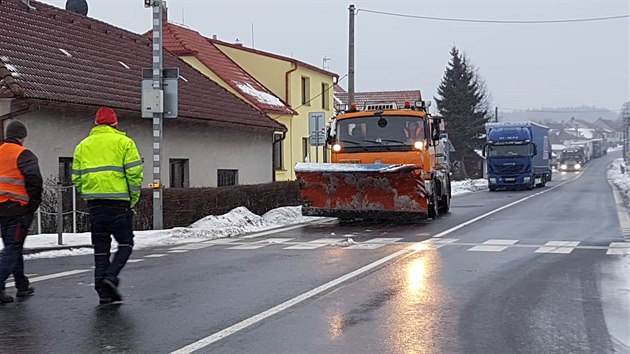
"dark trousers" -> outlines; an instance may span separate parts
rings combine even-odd
[[[103,287],[102,280],[107,279],[118,285],[119,281],[118,276],[132,253],[133,246],[132,213],[131,209],[126,207],[98,205],[94,205],[89,207],[90,214],[92,243],[94,247],[94,255],[95,265],[94,280],[95,288],[100,297],[106,297],[112,295],[107,292],[107,288]],[[111,238],[112,234],[118,245],[118,249],[111,261]]]
[[[22,291],[27,289],[29,285],[28,278],[24,275],[23,246],[27,235],[28,229],[33,219],[33,215],[20,216],[0,217],[0,230],[4,247],[0,256],[0,290],[4,290],[6,281],[11,274],[13,275],[17,289]]]

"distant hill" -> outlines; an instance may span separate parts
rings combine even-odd
[[[546,108],[523,110],[511,110],[499,108],[499,121],[525,121],[548,122],[555,122],[570,121],[572,117],[589,122],[593,122],[600,118],[615,120],[619,119],[619,112],[595,107],[582,106],[580,107],[550,108]]]

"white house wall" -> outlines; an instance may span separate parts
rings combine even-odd
[[[213,187],[217,185],[217,169],[238,169],[239,184],[253,184],[270,182],[272,178],[272,133],[244,128],[226,128],[198,121],[180,120],[166,120],[164,133],[163,154],[164,167],[162,177],[164,186],[169,186],[169,173],[168,162],[170,158],[189,159],[189,175],[190,187]],[[42,173],[45,179],[50,177],[57,178],[59,169],[59,157],[71,157],[76,145],[87,136],[94,123],[94,116],[71,113],[37,111],[16,118],[25,123],[28,129],[28,137],[25,145],[38,156]],[[119,128],[135,141],[144,160],[144,180],[143,187],[147,187],[152,181],[152,130],[151,119],[119,119]]]

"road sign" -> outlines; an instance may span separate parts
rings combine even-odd
[[[326,138],[325,135],[325,112],[309,112],[309,142],[311,146],[324,146]]]
[[[162,90],[155,90],[153,83],[153,69],[143,69],[142,92],[142,118],[154,118],[153,113],[163,113],[163,118],[176,118],[178,114],[178,90],[179,68],[168,68],[163,70]],[[155,91],[163,92],[161,94]],[[158,96],[162,95],[163,99]]]

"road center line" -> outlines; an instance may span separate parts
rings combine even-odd
[[[346,274],[311,290],[297,296],[265,311],[241,321],[233,325],[199,340],[173,352],[170,354],[188,354],[204,348],[216,342],[281,312],[289,308],[324,292],[351,279],[367,272],[383,264],[397,259],[403,256],[408,256],[423,251],[409,248],[398,251],[356,270]],[[584,173],[584,171],[575,178],[559,184],[553,187],[521,199],[470,220],[440,233],[433,237],[442,237],[493,214],[552,190],[577,179]]]

